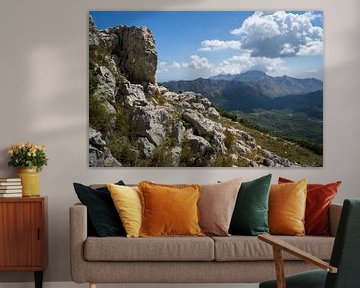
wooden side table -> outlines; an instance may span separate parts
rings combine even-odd
[[[0,198],[0,271],[30,271],[34,272],[36,288],[41,288],[43,280],[43,272],[47,265],[47,197],[30,197],[28,198]]]

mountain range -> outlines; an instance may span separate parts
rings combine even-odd
[[[284,96],[294,94],[302,94],[324,89],[322,88],[324,84],[320,80],[313,78],[298,79],[291,77],[285,75],[281,77],[272,77],[261,71],[253,70],[244,73],[232,75],[230,74],[222,74],[209,78],[215,80],[219,80],[236,81],[248,83],[255,84],[262,93],[266,96],[272,98]]]
[[[161,84],[174,92],[191,91],[205,95],[207,98],[218,106],[228,111],[235,111],[250,112],[254,109],[290,109],[294,111],[304,112],[317,118],[322,117],[323,95],[322,91],[323,87],[323,82],[314,78],[298,79],[286,76],[278,77],[272,77],[261,71],[252,70],[244,73],[234,75],[226,74],[219,75],[206,79],[200,78],[188,81],[170,81]]]

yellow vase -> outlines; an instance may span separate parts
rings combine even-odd
[[[40,196],[40,194],[39,175],[37,171],[37,167],[31,167],[33,168],[27,167],[20,167],[18,172],[16,176],[20,178],[21,178],[22,186],[22,196],[25,197],[35,197]]]

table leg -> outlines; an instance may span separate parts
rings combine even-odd
[[[35,288],[42,288],[43,280],[43,271],[36,271],[34,272],[35,284]]]

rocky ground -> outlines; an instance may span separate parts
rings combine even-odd
[[[89,166],[94,167],[148,166],[196,166],[200,167],[221,166],[231,166],[235,167],[254,166],[289,167],[297,164],[260,146],[255,138],[241,129],[239,124],[221,115],[207,98],[200,94],[192,92],[174,93],[156,83],[155,76],[157,64],[157,53],[154,39],[150,30],[143,27],[135,27],[119,26],[99,32],[90,17],[89,42],[89,78],[90,82],[89,91],[90,126],[89,131]]]

